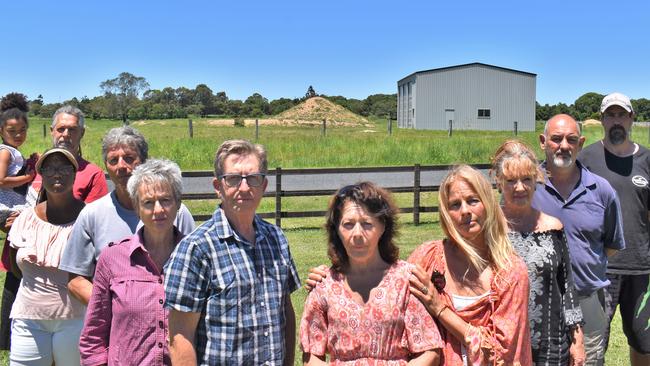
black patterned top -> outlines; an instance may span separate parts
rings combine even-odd
[[[566,365],[569,358],[570,330],[583,323],[582,315],[572,277],[568,247],[563,230],[549,230],[549,231],[526,233],[510,232],[509,237],[516,251],[525,262],[528,268],[530,288],[529,301],[529,318],[534,362],[538,365]]]

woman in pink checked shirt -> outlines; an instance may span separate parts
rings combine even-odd
[[[163,267],[182,236],[173,224],[181,202],[182,185],[180,169],[172,161],[151,159],[134,169],[127,188],[143,225],[133,236],[111,245],[103,252],[98,261],[94,278],[92,295],[89,303],[79,346],[82,365],[126,364],[133,365],[171,365],[166,339],[168,334],[167,313],[164,307]]]

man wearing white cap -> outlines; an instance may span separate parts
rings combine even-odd
[[[608,311],[611,320],[619,303],[623,325],[623,329],[629,343],[631,365],[650,365],[650,201],[650,150],[633,142],[631,138],[631,130],[634,118],[634,110],[628,97],[620,93],[612,93],[604,97],[601,106],[601,117],[605,138],[583,149],[578,159],[590,170],[608,180],[617,193],[621,202],[626,248],[609,258],[607,273],[610,283],[607,291],[611,301]]]

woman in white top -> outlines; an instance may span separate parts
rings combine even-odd
[[[72,191],[77,165],[76,158],[65,149],[55,148],[45,152],[36,164],[36,169],[43,177],[43,196],[35,207],[23,211],[14,222],[8,236],[18,268],[22,271],[23,277],[10,316],[12,320],[10,365],[79,365],[78,341],[83,324],[85,307],[68,293],[67,287],[68,277],[67,273],[58,269],[59,259],[66,244],[74,223],[85,203],[74,198]]]

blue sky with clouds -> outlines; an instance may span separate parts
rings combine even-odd
[[[474,62],[487,63],[537,74],[537,100],[542,103],[572,102],[587,91],[606,93],[618,90],[633,98],[650,97],[650,1],[453,1],[293,1],[136,1],[23,1],[2,4],[0,27],[3,55],[0,59],[0,94],[18,90],[33,98],[42,93],[46,102],[58,102],[74,97],[100,95],[99,83],[126,71],[145,77],[153,88],[207,85],[215,92],[224,90],[231,99],[244,99],[256,91],[270,99],[302,96],[309,84],[320,93],[358,98],[378,93],[396,93],[396,81],[414,71]]]

